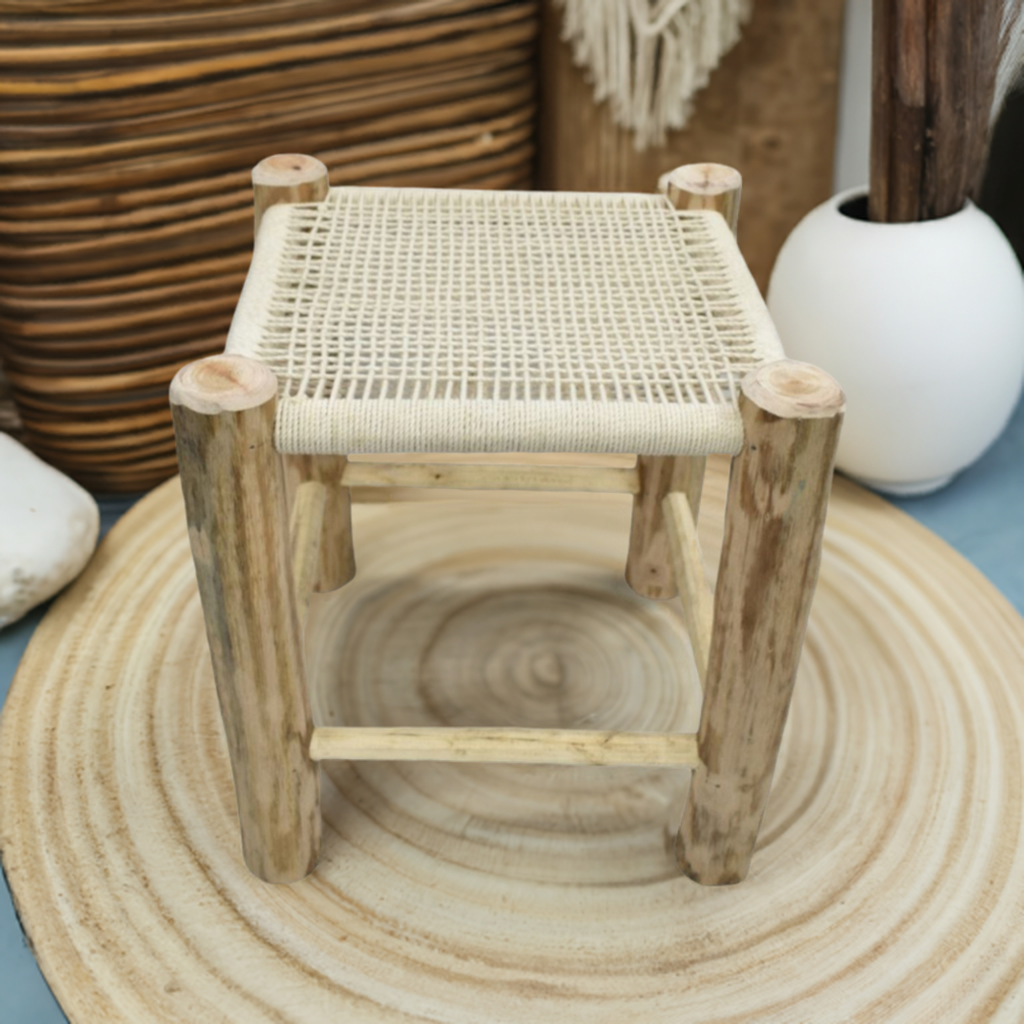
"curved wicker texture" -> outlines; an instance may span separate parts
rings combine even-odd
[[[177,483],[169,483],[134,509],[109,537],[91,568],[44,619],[11,691],[0,736],[0,842],[8,880],[42,968],[73,1024],[290,1021],[615,1022],[954,1024],[1018,1020],[1024,970],[1022,773],[1024,622],[981,576],[939,540],[879,499],[838,479],[829,512],[821,575],[786,737],[751,875],[739,887],[703,888],[678,875],[671,840],[683,805],[685,771],[400,763],[328,764],[324,771],[325,850],[317,873],[295,886],[266,886],[242,864],[234,798]],[[677,603],[644,602],[621,581],[630,506],[625,497],[509,495],[355,507],[358,574],[339,594],[314,597],[307,636],[314,715],[320,724],[574,727],[648,730],[693,729],[700,698]],[[702,501],[701,536],[709,568],[717,561],[726,476],[712,459]]]
[[[529,187],[533,154],[533,53],[538,20],[537,0],[389,0],[381,3],[298,0],[174,5],[172,12],[151,3],[62,2],[31,4],[7,1],[0,8],[0,348],[29,445],[94,490],[148,489],[174,471],[169,417],[163,417],[163,435],[134,438],[127,426],[117,462],[110,458],[109,436],[118,423],[154,409],[152,398],[185,362],[221,350],[253,244],[250,167],[272,152],[312,152],[331,168],[331,183],[483,188]]]

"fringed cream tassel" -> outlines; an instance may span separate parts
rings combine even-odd
[[[997,74],[996,86],[991,118],[993,125],[998,118],[1007,97],[1011,91],[1024,85],[1024,0],[1005,0],[1000,42],[1001,46],[1001,56]]]
[[[592,75],[596,102],[609,100],[614,121],[634,131],[637,150],[664,142],[667,130],[684,127],[691,113],[694,94],[707,84],[712,70],[739,38],[741,26],[750,16],[753,0],[557,0],[565,9],[562,38],[572,43],[576,63],[587,68]]]

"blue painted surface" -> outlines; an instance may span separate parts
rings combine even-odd
[[[0,1024],[66,1024],[66,1019],[49,989],[26,943],[5,883],[0,896]],[[48,604],[35,609],[19,621],[0,631],[0,704],[5,700],[17,666],[33,632],[48,608]],[[105,535],[114,523],[135,502],[135,498],[118,498],[101,501],[101,536]]]
[[[982,571],[1009,600],[1024,615],[1024,404],[1023,400],[1018,406],[1006,431],[982,459],[959,476],[946,488],[936,494],[921,498],[899,500],[894,503],[944,539]]]
[[[977,566],[1024,615],[1024,402],[1018,408],[1006,432],[991,450],[976,464],[938,494],[894,503],[939,535]],[[0,892],[0,1024],[64,1024],[65,1020],[23,940],[8,894]],[[19,660],[44,609],[37,609],[30,616],[0,633],[0,699],[5,697]],[[105,530],[131,503],[123,501],[103,503]]]

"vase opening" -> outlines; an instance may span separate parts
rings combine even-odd
[[[839,212],[845,216],[855,220],[864,221],[869,221],[868,204],[868,196],[866,193],[851,197],[839,205]]]
[[[869,197],[867,192],[863,191],[848,197],[838,205],[837,209],[841,214],[850,219],[865,222],[870,222],[869,209]],[[945,220],[958,214],[950,214],[945,217],[929,219],[928,224],[940,220]],[[965,205],[958,213],[962,212],[970,203],[969,199]]]

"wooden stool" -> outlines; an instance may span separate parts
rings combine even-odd
[[[328,188],[327,170],[312,157],[272,156],[254,169],[257,245],[224,354],[181,369],[170,390],[189,532],[237,794],[245,862],[268,882],[294,882],[315,868],[320,843],[319,760],[423,760],[692,767],[693,779],[676,846],[681,869],[704,885],[739,882],[748,868],[772,780],[813,593],[844,398],[834,380],[814,367],[788,361],[733,240],[741,177],[715,164],[680,168],[665,177],[661,196]],[[695,735],[518,729],[394,729],[313,727],[304,680],[302,626],[309,593],[342,587],[354,574],[349,489],[368,486],[599,491],[631,493],[635,504],[625,577],[636,592],[656,600],[680,595],[704,694],[699,732]],[[640,452],[631,469],[347,462],[346,455],[389,452]],[[695,526],[706,454],[733,454],[723,551],[714,595],[705,579]],[[289,507],[282,455],[298,480]]]

